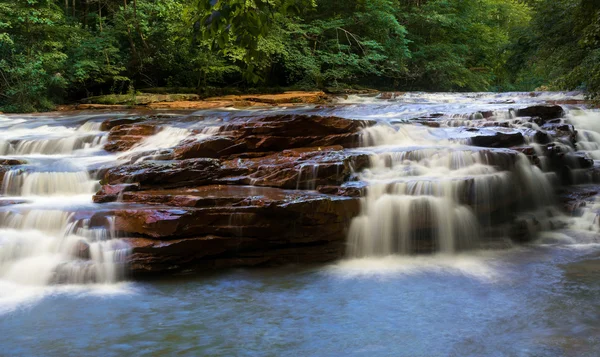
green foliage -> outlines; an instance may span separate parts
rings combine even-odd
[[[137,103],[142,99],[133,88],[181,88],[201,95],[263,87],[327,88],[335,90],[355,86],[403,90],[471,91],[496,90],[532,90],[539,85],[559,89],[586,89],[592,99],[600,100],[600,15],[597,0],[211,0],[0,0],[0,111],[49,110],[57,103],[102,95],[106,101]]]
[[[16,0],[0,3],[0,106],[9,111],[30,111],[38,109],[52,109],[52,100],[67,86],[62,69],[68,57],[64,52],[64,42],[69,33],[69,27],[66,23],[62,14],[50,0]]]
[[[600,5],[597,0],[539,0],[533,3],[534,9],[534,16],[530,26],[523,31],[514,46],[515,50],[515,57],[509,63],[508,69],[517,74],[515,80],[516,85],[533,85],[565,90],[580,89],[586,90],[590,98],[596,101],[600,101]]]
[[[414,89],[459,90],[486,90],[501,81],[502,71],[508,58],[507,49],[510,43],[510,35],[516,31],[519,25],[530,21],[529,7],[515,0],[480,0],[464,1],[430,0],[419,6],[404,6],[401,16],[406,22],[413,55],[407,80],[407,85]]]

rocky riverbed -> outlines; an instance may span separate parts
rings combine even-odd
[[[125,276],[145,276],[238,267],[329,262],[346,256],[363,257],[442,252],[450,253],[483,248],[502,248],[535,240],[539,232],[569,227],[569,216],[578,215],[591,219],[588,229],[597,230],[593,208],[600,172],[595,162],[599,135],[589,123],[592,112],[579,113],[580,99],[559,100],[546,94],[502,96],[475,94],[460,97],[387,93],[374,97],[349,97],[330,104],[238,110],[225,109],[184,112],[69,113],[58,116],[6,118],[4,124],[11,134],[0,142],[4,220],[5,228],[42,230],[60,241],[70,236],[68,246],[50,252],[58,261],[46,274],[50,280],[65,281],[83,279],[100,280],[108,266],[116,263],[120,269],[110,268],[111,279],[119,279],[117,270],[124,269]],[[49,233],[46,221],[63,212],[62,226]],[[47,201],[64,197],[78,201],[57,209]],[[8,254],[4,264],[32,256]],[[94,192],[93,203],[83,197]]]

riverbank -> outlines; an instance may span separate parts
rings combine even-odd
[[[138,93],[134,95],[105,95],[82,99],[78,104],[60,105],[55,108],[60,112],[70,112],[80,110],[176,110],[207,110],[225,108],[248,109],[246,108],[293,107],[308,105],[321,105],[332,104],[344,100],[353,95],[376,97],[382,100],[393,101],[411,92],[394,92],[371,89],[350,89],[334,91],[290,91],[256,94],[234,94],[208,97],[187,93]],[[548,98],[544,101],[548,104],[561,105],[592,105],[580,95],[568,99]],[[529,92],[528,95],[532,98],[543,96],[545,92]],[[510,99],[505,104],[511,104]],[[467,95],[475,93],[463,93]],[[423,92],[412,92],[416,94]]]
[[[278,106],[286,107],[298,105],[315,104],[325,104],[331,102],[334,96],[321,91],[288,91],[283,93],[267,94],[229,95],[204,98],[195,94],[163,94],[141,93],[133,95],[108,95],[88,98],[84,99],[78,104],[57,106],[57,111],[90,110],[116,110],[135,109],[142,110],[147,109],[154,110],[158,109],[177,110],[199,110],[223,108],[271,107]]]

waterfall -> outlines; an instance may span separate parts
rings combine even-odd
[[[99,183],[90,177],[87,166],[112,159],[108,157],[99,159],[93,155],[101,150],[107,135],[100,132],[100,122],[87,121],[82,124],[74,124],[70,126],[51,126],[25,127],[17,126],[0,134],[0,154],[25,162],[5,172],[2,182],[2,195],[24,200],[24,204],[0,210],[0,280],[20,285],[76,284],[95,283],[113,283],[124,278],[124,261],[130,249],[118,239],[111,216],[96,215],[83,219],[77,209],[81,205],[91,205],[91,197],[99,187]]]
[[[456,115],[446,118],[440,115],[435,125],[431,127],[406,121],[391,121],[387,118],[380,124],[363,130],[361,138],[362,149],[372,152],[369,168],[356,173],[357,178],[367,184],[366,196],[361,199],[362,213],[354,219],[349,229],[347,255],[351,257],[381,256],[427,252],[451,253],[478,248],[495,225],[511,222],[516,212],[529,212],[530,222],[545,222],[546,207],[553,207],[555,173],[542,171],[548,167],[545,156],[540,157],[540,168],[532,164],[524,154],[508,149],[490,149],[471,146],[470,134],[462,128],[484,128],[490,124],[482,115]],[[514,117],[514,110],[497,110],[491,116],[495,123],[501,122],[507,127],[520,129],[526,139],[539,154],[544,153],[540,145],[536,150],[532,129],[539,125]],[[532,225],[529,229],[533,232],[546,227],[545,223],[540,227]],[[501,231],[504,239],[508,234],[508,228]]]

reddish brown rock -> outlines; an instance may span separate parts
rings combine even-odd
[[[222,165],[220,160],[204,158],[178,161],[144,161],[136,164],[126,165],[111,169],[106,173],[103,183],[111,185],[122,184],[130,184],[134,183],[138,184],[141,190],[145,190],[158,187],[165,188],[190,187],[213,184],[233,183],[240,181],[243,176],[249,173],[245,167],[230,167]]]
[[[160,130],[157,126],[148,124],[126,124],[113,127],[109,133],[107,142],[104,148],[105,150],[110,152],[125,151],[130,149],[146,138],[155,134]]]
[[[347,180],[354,171],[358,171],[368,166],[369,162],[369,155],[362,153],[356,153],[345,151],[339,147],[316,148],[287,150],[279,153],[259,158],[230,160],[224,163],[225,166],[247,169],[249,173],[241,182],[257,186],[266,186],[293,189],[314,189],[318,186],[325,185],[340,185]]]
[[[244,151],[245,147],[236,144],[234,139],[226,137],[206,137],[208,138],[195,139],[186,141],[175,148],[173,155],[173,158],[179,160],[195,158],[218,158]]]
[[[101,125],[100,130],[105,131],[109,131],[115,127],[123,125],[129,125],[138,123],[146,121],[148,119],[145,117],[119,117],[115,118],[111,118],[103,121]]]
[[[326,245],[305,245],[283,246],[272,244],[258,243],[252,239],[233,239],[212,236],[197,238],[191,238],[168,241],[158,241],[141,238],[124,239],[132,248],[129,267],[130,272],[135,276],[143,276],[170,273],[202,271],[240,267],[273,266],[294,263],[301,263],[305,264],[330,262],[341,257],[344,247],[343,242],[331,242]]]
[[[112,202],[117,201],[119,197],[123,195],[124,192],[135,191],[139,189],[139,186],[136,184],[119,184],[115,185],[106,185],[102,186],[101,190],[96,193],[93,197],[93,202],[97,203],[101,203]]]
[[[209,98],[205,101],[224,103],[248,102],[262,103],[272,105],[299,104],[299,103],[310,104],[323,103],[329,98],[324,92],[318,91],[313,92],[291,91],[282,93],[278,94],[241,95],[233,95]]]
[[[359,170],[367,166],[369,162],[369,156],[365,153],[344,151],[340,146],[336,147],[286,150],[282,152],[261,157],[247,158],[238,158],[222,162],[216,159],[202,158],[177,161],[149,161],[113,168],[106,173],[104,183],[110,185],[129,183],[138,183],[141,189],[146,190],[156,187],[167,188],[188,187],[213,184],[250,184],[256,186],[264,186],[293,189],[297,188],[306,189],[314,189],[321,185],[340,185],[347,180],[354,170]],[[103,192],[99,192],[96,199],[101,201]]]
[[[85,260],[89,260],[91,257],[91,255],[89,243],[83,240],[79,240],[74,246],[72,252],[73,256],[80,259]]]
[[[284,263],[326,261],[338,258],[343,254],[345,235],[351,219],[359,213],[360,204],[358,199],[332,196],[311,192],[240,186],[206,186],[194,189],[130,192],[124,193],[124,201],[153,204],[140,208],[118,210],[112,213],[115,217],[115,228],[123,235],[136,238],[125,239],[132,246],[132,254],[129,259],[132,271],[137,274],[150,273],[162,273],[182,270]]]
[[[247,151],[279,151],[293,148],[327,146],[339,145],[346,148],[358,147],[359,143],[359,133],[362,128],[376,124],[372,121],[354,120],[329,116],[303,115],[282,115],[255,119],[234,123],[222,129],[228,135],[235,138],[238,144],[244,144]]]
[[[168,195],[173,196],[169,203],[181,201],[177,196],[198,196],[195,206],[201,208],[175,207],[151,207],[116,211],[115,227],[126,234],[169,239],[209,235],[228,236],[241,236],[266,240],[280,240],[284,237],[293,237],[298,241],[329,240],[329,234],[334,234],[345,223],[358,212],[358,200],[348,198],[325,195],[314,192],[281,190],[273,188],[260,188],[245,186],[213,186],[199,191],[158,191],[153,193],[161,199]],[[140,197],[145,193],[134,193],[125,194]],[[216,202],[220,206],[211,206],[208,202]],[[153,192],[146,192],[146,196],[152,196]]]

